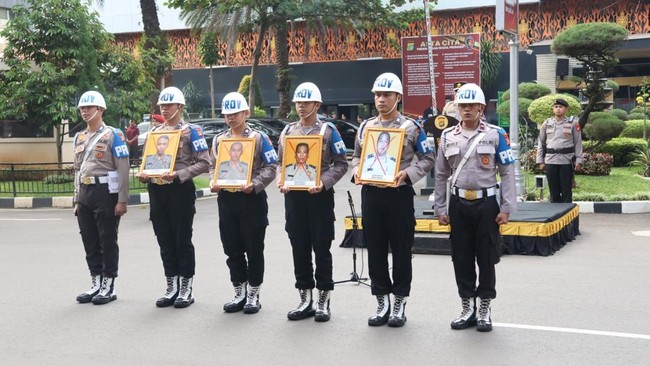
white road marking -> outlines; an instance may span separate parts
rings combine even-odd
[[[497,327],[525,329],[547,331],[567,333],[571,333],[595,335],[615,337],[631,338],[638,339],[643,339],[650,340],[650,335],[640,334],[626,333],[605,331],[601,331],[584,329],[570,328],[554,327],[530,325],[521,324],[499,323],[494,322],[493,325]]]
[[[632,234],[636,236],[650,237],[650,231],[633,231]]]

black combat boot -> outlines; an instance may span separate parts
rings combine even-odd
[[[160,298],[156,302],[156,307],[168,307],[173,305],[175,301],[178,296],[179,290],[178,282],[179,276],[174,276],[172,277],[166,277],[167,286],[165,294]]]
[[[477,322],[476,313],[476,298],[462,298],[462,310],[460,315],[450,323],[451,328],[456,330],[465,329],[471,326],[475,326]]]
[[[300,298],[300,302],[296,309],[290,311],[287,316],[289,320],[301,320],[315,315],[315,311],[313,308],[312,289],[298,289]]]

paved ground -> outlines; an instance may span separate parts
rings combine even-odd
[[[196,303],[188,309],[157,309],[153,302],[165,290],[162,266],[148,216],[148,206],[131,207],[120,228],[121,262],[117,283],[118,301],[102,306],[76,304],[75,295],[88,287],[89,278],[76,222],[70,209],[0,210],[0,275],[4,295],[0,299],[0,364],[5,365],[138,365],[149,363],[192,365],[219,364],[262,365],[429,365],[471,364],[494,365],[645,365],[650,356],[650,324],[648,320],[650,239],[650,214],[624,215],[584,214],[580,217],[582,235],[551,257],[505,256],[497,268],[499,298],[493,303],[494,332],[482,334],[472,330],[452,331],[448,323],[460,312],[450,259],[445,256],[415,255],[412,295],[407,308],[408,323],[401,329],[367,327],[366,321],[376,304],[367,287],[343,283],[333,292],[331,322],[317,324],[311,319],[295,322],[286,320],[286,312],[297,304],[289,245],[283,227],[284,213],[282,197],[275,189],[269,189],[270,221],[266,244],[266,276],[261,298],[263,307],[259,315],[225,314],[220,307],[232,296],[224,257],[218,238],[216,198],[199,200],[193,233],[197,256],[197,272],[194,285]],[[335,280],[348,279],[352,266],[352,250],[337,247],[343,235],[342,219],[349,211],[345,191],[350,188],[359,208],[359,189],[344,181],[337,188],[337,239],[333,247]],[[365,252],[359,252],[358,264],[361,271]]]

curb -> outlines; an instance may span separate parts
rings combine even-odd
[[[73,196],[58,196],[56,197],[26,197],[4,198],[0,198],[0,209],[13,208],[73,208]],[[147,191],[142,193],[129,195],[128,205],[136,205],[149,203],[149,195]],[[209,188],[205,188],[196,191],[196,197],[198,198],[216,195],[215,193],[211,192]]]

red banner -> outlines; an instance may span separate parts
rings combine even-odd
[[[497,0],[496,4],[495,25],[497,31],[505,31],[514,34],[518,32],[518,0]]]
[[[432,47],[435,87],[436,93],[436,104],[439,115],[447,100],[451,99],[454,83],[459,81],[480,84],[480,34],[463,34],[458,35],[432,36]],[[424,111],[431,105],[431,85],[426,37],[403,37],[402,42],[402,81],[404,86],[403,103],[404,114],[416,119],[424,115]]]

